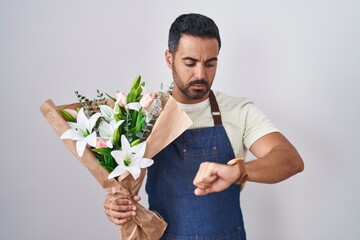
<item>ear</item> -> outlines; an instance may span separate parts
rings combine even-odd
[[[171,69],[172,69],[173,59],[173,54],[168,50],[166,50],[165,53],[165,59],[167,66]]]

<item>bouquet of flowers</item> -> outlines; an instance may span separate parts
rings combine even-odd
[[[145,83],[141,81],[141,76],[137,76],[133,82],[129,93],[118,92],[114,98],[97,90],[97,97],[91,100],[75,91],[79,103],[57,106],[50,100],[45,101],[41,106],[40,110],[53,128],[71,151],[91,173],[106,191],[113,194],[114,198],[127,198],[131,201],[133,195],[138,193],[146,173],[146,168],[153,164],[152,157],[168,145],[192,124],[191,120],[178,106],[175,100],[167,92],[147,93],[144,87]],[[165,230],[167,223],[159,216],[135,202],[137,209],[137,214],[129,223],[119,226],[120,239],[159,239]]]

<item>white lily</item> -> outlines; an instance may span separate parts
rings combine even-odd
[[[109,122],[113,119],[114,113],[114,109],[107,105],[100,105],[99,108],[100,108],[101,116],[104,117],[107,122]]]
[[[140,176],[141,168],[145,168],[150,166],[153,164],[153,160],[148,158],[143,158],[145,151],[146,145],[146,141],[132,147],[124,135],[122,135],[121,138],[122,150],[115,150],[110,153],[118,164],[118,166],[109,174],[108,179],[111,179],[119,176],[127,171],[132,175],[135,180]]]
[[[93,147],[96,147],[96,133],[93,129],[98,119],[101,115],[100,113],[97,113],[88,118],[86,116],[82,107],[77,115],[77,121],[73,123],[74,122],[68,122],[71,128],[66,131],[62,134],[60,138],[63,139],[69,139],[76,140],[76,149],[79,156],[82,157],[84,151],[87,144],[88,144]]]
[[[106,145],[108,148],[112,148],[113,146],[113,138],[114,132],[124,121],[125,120],[121,120],[117,122],[116,123],[113,119],[108,123],[105,121],[101,121],[98,128],[100,137],[104,139],[106,141]]]
[[[104,139],[106,141],[106,145],[109,149],[113,147],[113,138],[114,132],[124,121],[125,120],[121,120],[117,122],[114,120],[115,108],[112,108],[107,105],[100,105],[99,108],[100,108],[101,116],[105,118],[106,121],[101,121],[98,128],[100,137]]]

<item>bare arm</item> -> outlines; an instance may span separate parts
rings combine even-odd
[[[250,150],[257,159],[245,163],[246,171],[248,175],[248,181],[263,183],[276,183],[284,180],[294,175],[299,172],[303,171],[304,165],[302,158],[294,147],[281,133],[275,132],[266,135],[257,140],[250,148]]]
[[[268,134],[260,138],[250,147],[250,150],[257,159],[249,162],[245,163],[245,170],[248,175],[248,181],[263,183],[276,183],[282,181],[303,170],[304,168],[304,164],[302,159],[295,148],[292,145],[281,133],[275,133]],[[195,191],[195,195],[205,195],[209,193],[223,191],[240,178],[240,171],[237,166],[230,166],[223,164],[205,162],[200,165],[200,167],[194,179]]]

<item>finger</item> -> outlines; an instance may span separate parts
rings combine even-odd
[[[195,178],[194,179],[193,184],[198,187],[201,188],[207,188],[211,186],[213,182],[217,179],[217,170],[215,169],[208,169],[208,170],[202,173],[197,174]]]
[[[105,202],[104,203],[104,207],[105,209],[109,209],[111,205],[113,208],[114,209],[120,211],[132,210],[133,206],[134,207],[133,203],[129,199],[123,198],[106,198]]]
[[[124,198],[116,198],[112,196],[113,197],[107,197],[104,203],[105,213],[110,221],[114,223],[115,224],[119,225],[127,223],[132,217],[136,216],[136,208],[132,201],[128,199]]]
[[[112,210],[112,208],[108,209],[106,209],[105,212],[109,220],[115,224],[120,225],[124,224],[131,220],[132,217],[136,216],[136,212],[134,211],[121,212]]]
[[[213,192],[212,188],[201,188],[197,187],[196,189],[195,187],[194,194],[198,196],[203,196],[208,194],[209,193]]]
[[[199,182],[200,185],[209,186],[217,179],[217,174],[213,172],[209,173],[207,175],[203,176],[202,177]]]
[[[131,218],[135,216],[136,216],[136,212],[134,211],[125,211],[127,212],[114,211],[111,207],[110,209],[106,209],[105,212],[107,216],[112,218],[115,219],[124,219]]]
[[[201,184],[203,178],[206,174],[207,169],[208,167],[208,163],[206,162],[202,162],[204,163],[201,163],[197,172],[194,178],[193,183],[196,187],[199,184]]]
[[[133,202],[130,200],[126,198],[115,198],[110,201],[110,202],[117,205],[133,205]]]
[[[131,219],[132,218],[128,218],[120,219],[114,218],[110,216],[107,216],[109,220],[110,221],[115,224],[118,225],[122,225],[130,221]]]
[[[123,205],[115,204],[111,204],[107,206],[105,206],[105,209],[112,209],[112,211],[122,212],[135,211],[136,211],[136,207],[135,206],[131,204],[132,205]]]
[[[133,198],[133,200],[137,202],[141,200],[141,197],[137,195],[136,194]]]
[[[219,176],[217,175],[218,169],[217,164],[212,163],[208,162],[203,162],[200,166],[199,170],[194,179],[193,183],[196,187],[194,191],[195,195],[201,196],[213,192],[212,187],[213,189],[213,185]]]

